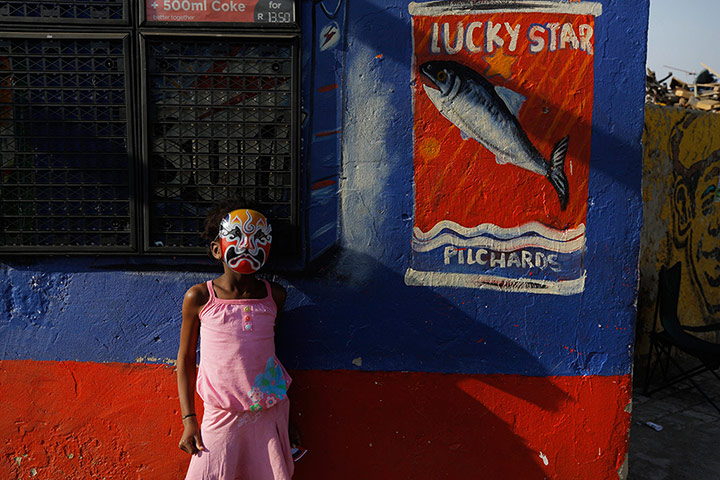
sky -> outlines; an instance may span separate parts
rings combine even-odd
[[[661,79],[671,72],[678,78],[684,81],[694,81],[696,75],[688,75],[678,69],[699,73],[703,68],[700,63],[705,63],[720,74],[720,0],[650,0],[650,9],[647,65]],[[668,68],[663,65],[668,65],[676,68]]]

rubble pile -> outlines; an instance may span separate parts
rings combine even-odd
[[[647,68],[646,83],[646,103],[670,106],[677,106],[687,108],[720,113],[720,75],[708,68],[699,74],[694,83],[687,83],[678,79],[670,74],[661,80],[657,80],[655,72]]]

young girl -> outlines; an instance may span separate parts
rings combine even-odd
[[[215,280],[192,286],[184,297],[180,344],[177,361],[179,395],[184,432],[179,447],[192,456],[186,480],[271,480],[290,479],[294,469],[288,432],[289,402],[286,391],[292,380],[275,356],[274,329],[276,315],[284,306],[287,292],[278,284],[255,278],[254,274],[266,261],[271,245],[271,226],[260,212],[243,208],[239,202],[226,201],[214,207],[206,219],[204,236],[209,239],[211,255],[223,263],[224,273]],[[205,409],[201,428],[195,414],[194,393],[196,389],[203,401]],[[196,372],[196,348],[199,336],[201,360]]]

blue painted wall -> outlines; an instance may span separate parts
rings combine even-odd
[[[310,173],[305,185],[305,201],[309,208],[309,234],[327,225],[328,209],[317,215],[310,183],[330,177],[339,179],[328,199],[341,209],[337,219],[341,249],[321,259],[306,271],[276,277],[289,288],[288,331],[283,343],[289,367],[311,369],[360,368],[364,370],[406,370],[479,373],[518,373],[530,375],[609,375],[630,373],[637,278],[637,262],[641,208],[640,190],[643,75],[646,1],[604,2],[604,12],[596,21],[595,94],[586,256],[587,282],[584,294],[562,297],[467,289],[406,287],[402,277],[409,263],[413,208],[411,73],[411,26],[406,2],[351,2],[342,3],[337,18],[344,13],[354,20],[343,25],[341,41],[322,62],[316,55],[316,74],[331,64],[335,77],[321,82],[337,82],[340,88],[330,98],[327,110],[309,111],[317,129],[333,128],[330,119],[344,118],[342,165],[328,165],[329,150],[304,160]],[[168,271],[161,265],[137,269],[124,259],[53,257],[32,260],[22,264],[8,257],[2,265],[2,358],[11,359],[75,360],[132,362],[139,359],[175,357],[181,296],[189,286],[208,278],[211,274]],[[324,16],[317,3],[303,2],[304,31],[310,31],[310,10],[316,9],[316,33]],[[306,75],[303,90],[306,102],[317,83]],[[332,243],[313,245],[311,255],[315,256]],[[307,65],[312,38],[304,36]],[[351,360],[362,356],[362,367],[353,366]],[[304,131],[305,139],[312,136],[309,123]]]

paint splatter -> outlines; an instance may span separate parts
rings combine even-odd
[[[338,84],[334,83],[336,84],[332,84],[319,87],[317,91],[321,93],[325,93],[336,89],[339,87]]]
[[[424,138],[419,144],[418,147],[418,153],[424,157],[428,159],[434,159],[439,155],[440,151],[440,142],[434,137]]]
[[[136,357],[135,360],[136,363],[157,364],[176,365],[176,359],[168,357],[164,358],[149,356],[142,356],[140,357]]]

